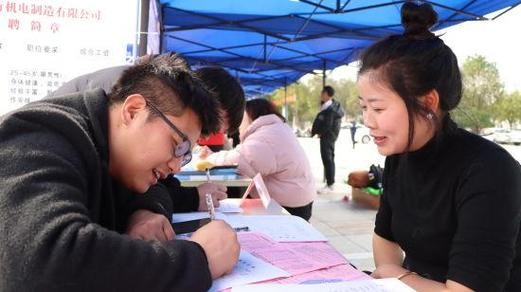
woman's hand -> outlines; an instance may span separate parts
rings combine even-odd
[[[206,146],[202,146],[200,149],[199,154],[199,158],[201,159],[205,159],[210,155],[214,153],[210,148]]]
[[[409,271],[399,265],[393,264],[382,264],[375,269],[371,275],[374,278],[378,279],[382,278],[386,278],[397,277]]]
[[[227,190],[226,186],[219,184],[209,182],[211,183],[203,183],[197,187],[199,198],[199,204],[198,211],[208,211],[208,207],[206,203],[206,194],[211,194],[212,199],[214,207],[218,208],[220,204],[219,201],[227,198]]]

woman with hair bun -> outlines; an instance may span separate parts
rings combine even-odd
[[[521,211],[521,173],[519,164],[504,148],[458,127],[449,114],[459,104],[462,94],[462,81],[456,57],[450,48],[429,30],[437,21],[437,15],[431,5],[406,2],[401,9],[404,33],[388,37],[374,44],[363,53],[357,82],[365,125],[369,127],[380,154],[387,156],[384,173],[384,191],[375,222],[373,249],[376,268],[372,275],[376,278],[396,277],[418,291],[521,291],[521,246],[520,233]]]

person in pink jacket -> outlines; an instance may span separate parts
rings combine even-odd
[[[213,153],[209,149],[205,148],[200,155],[214,165],[226,165],[237,164],[239,172],[243,175],[250,177],[260,173],[272,198],[280,204],[291,214],[307,220],[311,217],[313,201],[316,195],[314,180],[309,162],[304,152],[292,130],[285,122],[285,118],[281,115],[270,101],[263,99],[255,99],[247,102],[242,122],[239,129],[241,142],[235,149]]]

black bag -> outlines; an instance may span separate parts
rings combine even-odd
[[[369,182],[368,187],[376,188],[377,189],[381,189],[383,185],[382,181],[383,179],[383,168],[380,167],[380,165],[375,166],[373,163],[370,167],[369,172]]]

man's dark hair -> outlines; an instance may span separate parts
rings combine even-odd
[[[335,91],[333,87],[328,85],[326,85],[325,87],[324,85],[322,92],[326,92],[326,93],[329,97],[333,97],[335,93]]]
[[[169,64],[173,66],[177,66],[186,68],[190,68],[190,67],[187,61],[180,55],[174,52],[165,52],[167,53],[157,54],[149,54],[135,58],[134,65],[139,65],[148,63],[152,62],[152,60],[158,57],[163,58],[170,58]]]
[[[231,135],[237,131],[242,121],[245,105],[245,98],[243,89],[237,80],[225,70],[219,67],[204,67],[195,71],[198,77],[204,82],[208,89],[214,93],[216,98],[221,103],[221,108],[224,112],[227,118],[228,124],[228,135]]]
[[[198,116],[202,126],[201,134],[206,135],[218,132],[220,126],[222,121],[218,111],[218,102],[208,90],[201,80],[196,77],[189,69],[185,60],[180,56],[175,54],[167,53],[142,59],[133,66],[123,72],[121,76],[113,87],[109,97],[109,104],[113,104],[123,102],[129,95],[136,94],[140,94],[146,98],[147,102],[152,104],[165,113],[175,116],[181,116],[186,108],[190,108]],[[153,111],[151,111],[151,116],[158,115]]]

